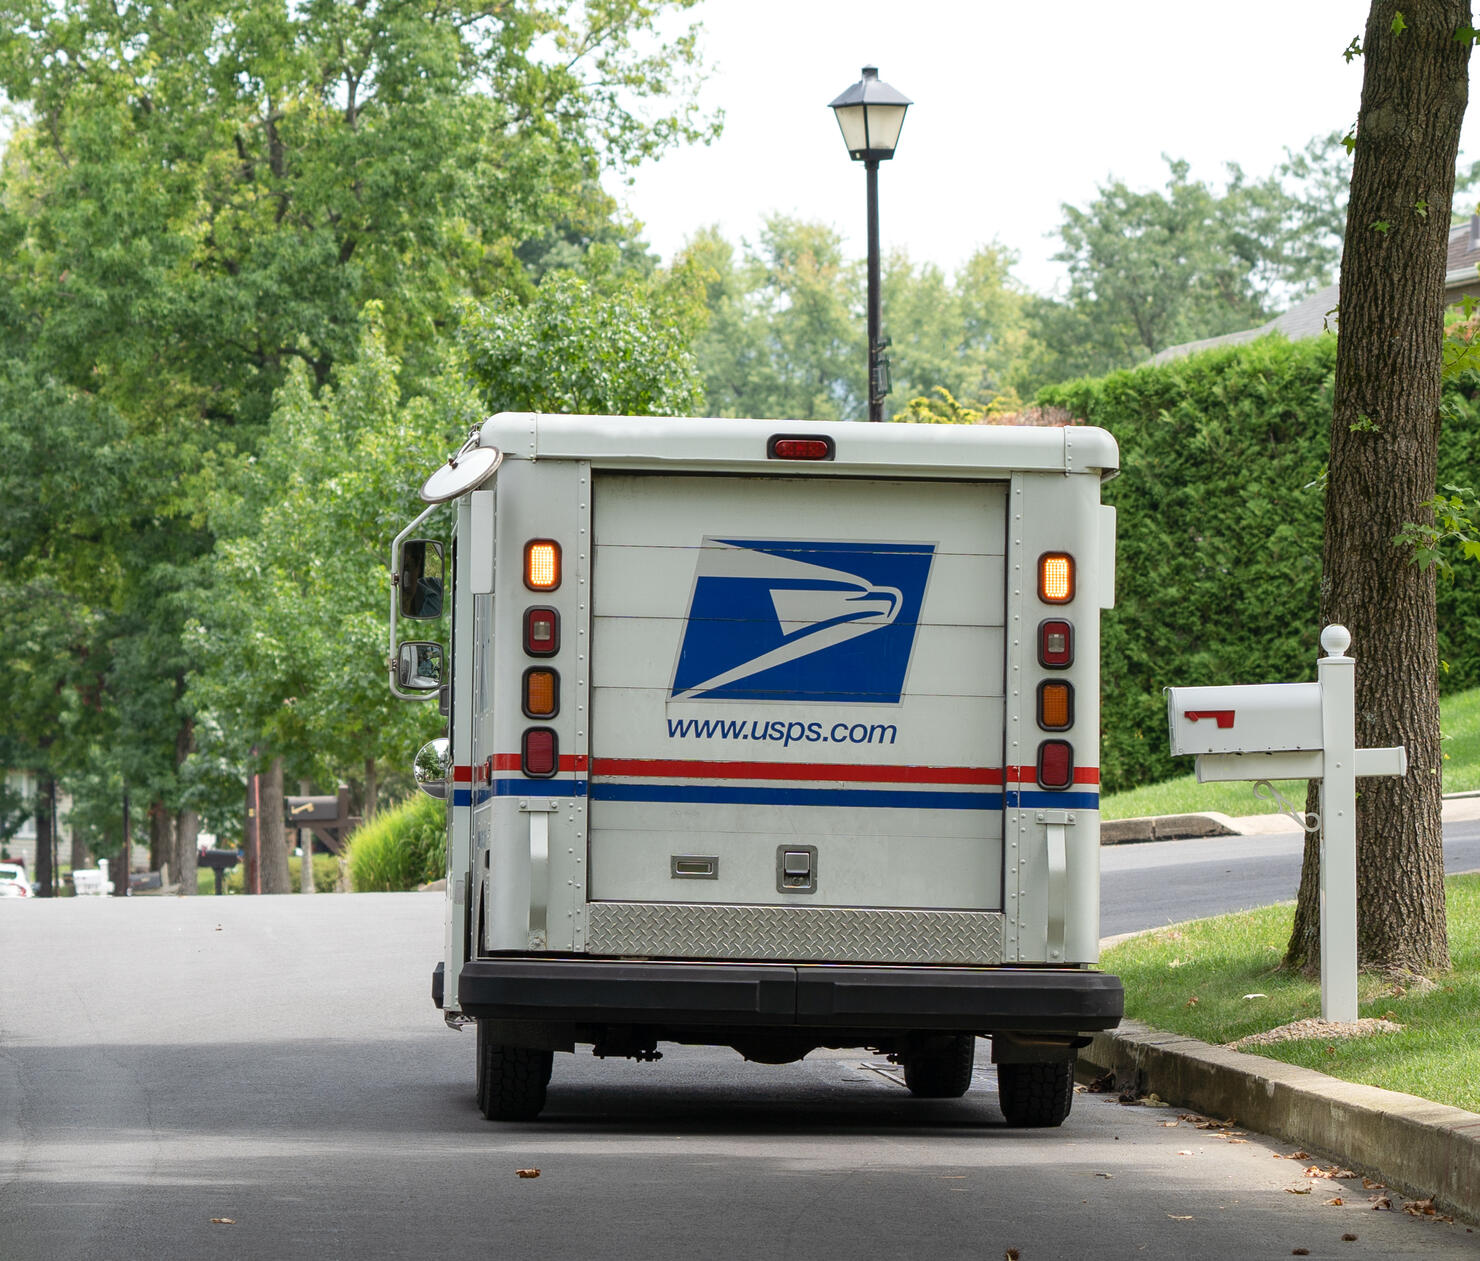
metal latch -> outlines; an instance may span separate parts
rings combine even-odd
[[[814,893],[817,887],[817,850],[815,846],[804,846],[791,844],[778,846],[777,855],[777,890],[783,893]]]

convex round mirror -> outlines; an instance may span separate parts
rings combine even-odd
[[[425,744],[416,754],[413,765],[413,774],[419,788],[433,798],[445,800],[448,794],[451,771],[450,747],[447,737],[440,737]]]

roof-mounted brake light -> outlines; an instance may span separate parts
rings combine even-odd
[[[833,460],[835,455],[834,441],[830,437],[814,435],[790,435],[778,434],[770,437],[767,446],[767,458],[791,460]]]

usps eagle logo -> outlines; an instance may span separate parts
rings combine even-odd
[[[934,543],[796,541],[705,537],[701,548],[669,699],[768,700],[897,704],[902,694],[934,552]]]

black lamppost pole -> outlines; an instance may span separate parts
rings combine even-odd
[[[881,337],[881,273],[878,216],[878,164],[893,156],[910,100],[879,78],[876,66],[864,66],[861,79],[830,103],[852,159],[864,161],[866,171],[868,256],[868,420],[883,420],[883,401],[890,388],[887,357],[884,352],[889,343]]]

